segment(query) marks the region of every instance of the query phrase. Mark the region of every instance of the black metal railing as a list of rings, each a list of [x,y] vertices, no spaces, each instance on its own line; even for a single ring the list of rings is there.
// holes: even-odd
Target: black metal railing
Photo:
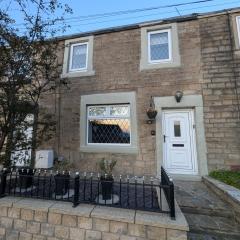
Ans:
[[[15,169],[1,171],[0,176],[0,196],[14,196],[62,201],[72,202],[74,207],[81,203],[88,203],[123,208],[159,212],[170,214],[171,218],[175,218],[174,195],[174,185],[162,167],[161,176],[161,181],[157,178],[150,178],[133,176],[133,177],[120,175],[120,176],[109,179],[105,177],[101,177],[99,174],[87,173],[56,172],[43,170],[37,170]]]
[[[170,214],[171,218],[175,219],[175,204],[174,189],[174,185],[172,180],[168,175],[164,168],[162,166],[161,168],[161,183],[164,185],[168,186],[168,188],[163,188],[163,190],[165,194],[166,199],[170,210]]]

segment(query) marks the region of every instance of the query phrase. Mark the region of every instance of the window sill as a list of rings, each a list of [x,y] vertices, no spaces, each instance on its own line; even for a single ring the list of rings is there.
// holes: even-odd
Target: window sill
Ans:
[[[133,154],[137,154],[138,152],[138,148],[135,146],[106,146],[100,145],[102,146],[96,145],[81,145],[80,147],[80,151],[83,152],[97,152],[101,153],[105,152],[114,153],[122,153]]]
[[[149,63],[148,61],[147,63],[142,61],[140,63],[140,71],[147,70],[155,69],[170,68],[174,68],[181,67],[181,65],[180,61],[172,62],[173,61],[159,62]]]
[[[63,78],[71,78],[82,77],[89,76],[93,76],[95,75],[95,71],[93,70],[87,70],[89,71],[74,72],[62,73],[60,77]]]

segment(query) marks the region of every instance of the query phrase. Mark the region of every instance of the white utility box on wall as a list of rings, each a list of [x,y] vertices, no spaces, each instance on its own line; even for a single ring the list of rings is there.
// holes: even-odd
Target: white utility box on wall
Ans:
[[[53,167],[54,153],[54,151],[52,150],[38,150],[40,151],[36,151],[35,168],[49,168]]]

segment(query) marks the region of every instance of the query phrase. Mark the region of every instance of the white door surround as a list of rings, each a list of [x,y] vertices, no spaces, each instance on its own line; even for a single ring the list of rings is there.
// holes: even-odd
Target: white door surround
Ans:
[[[196,169],[198,169],[198,174],[169,174],[175,179],[185,179],[200,180],[202,175],[203,176],[208,174],[207,161],[207,152],[206,147],[204,127],[203,110],[203,106],[202,95],[184,95],[181,102],[177,103],[174,96],[158,97],[154,97],[154,101],[156,109],[158,112],[156,119],[156,150],[157,172],[157,176],[160,176],[161,172],[161,166],[163,166],[163,135],[163,128],[162,123],[164,111],[169,110],[181,110],[185,109],[192,110],[192,114],[194,115],[195,123],[195,132],[196,150],[196,154],[197,164]]]
[[[181,110],[164,110],[162,115],[163,141],[163,165],[167,172],[174,174],[187,174],[196,175],[198,174],[198,170],[196,154],[195,128],[194,115],[193,108]]]

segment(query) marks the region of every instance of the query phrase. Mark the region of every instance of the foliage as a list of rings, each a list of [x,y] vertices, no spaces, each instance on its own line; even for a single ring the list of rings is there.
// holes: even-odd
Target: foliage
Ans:
[[[114,168],[117,163],[117,161],[115,160],[107,160],[104,158],[102,159],[98,162],[98,165],[101,171],[104,176],[107,175],[107,177],[110,176],[112,176],[112,173]]]
[[[240,171],[236,171],[222,170],[215,170],[217,171],[212,171],[209,175],[214,178],[223,182],[227,184],[237,188],[240,189]]]
[[[52,135],[51,131],[54,130],[55,118],[48,112],[44,113],[39,106],[41,101],[46,94],[53,94],[56,89],[62,83],[59,82],[60,70],[60,65],[58,61],[58,53],[61,48],[56,37],[58,34],[64,32],[67,26],[64,22],[64,17],[66,13],[70,13],[71,9],[67,5],[63,5],[57,0],[43,1],[45,0],[14,0],[10,1],[0,1],[4,7],[0,6],[0,149],[1,159],[6,167],[11,164],[11,155],[16,152],[23,156],[29,149],[34,148],[41,144],[41,141],[46,141],[44,135]],[[22,23],[18,25],[15,17],[10,10],[11,7],[16,8],[21,16]],[[35,130],[36,137],[30,139],[29,134],[25,132],[29,129]],[[32,115],[32,120],[28,121],[30,115]],[[15,155],[17,161],[20,156]],[[32,162],[29,158],[22,161],[26,160]]]

